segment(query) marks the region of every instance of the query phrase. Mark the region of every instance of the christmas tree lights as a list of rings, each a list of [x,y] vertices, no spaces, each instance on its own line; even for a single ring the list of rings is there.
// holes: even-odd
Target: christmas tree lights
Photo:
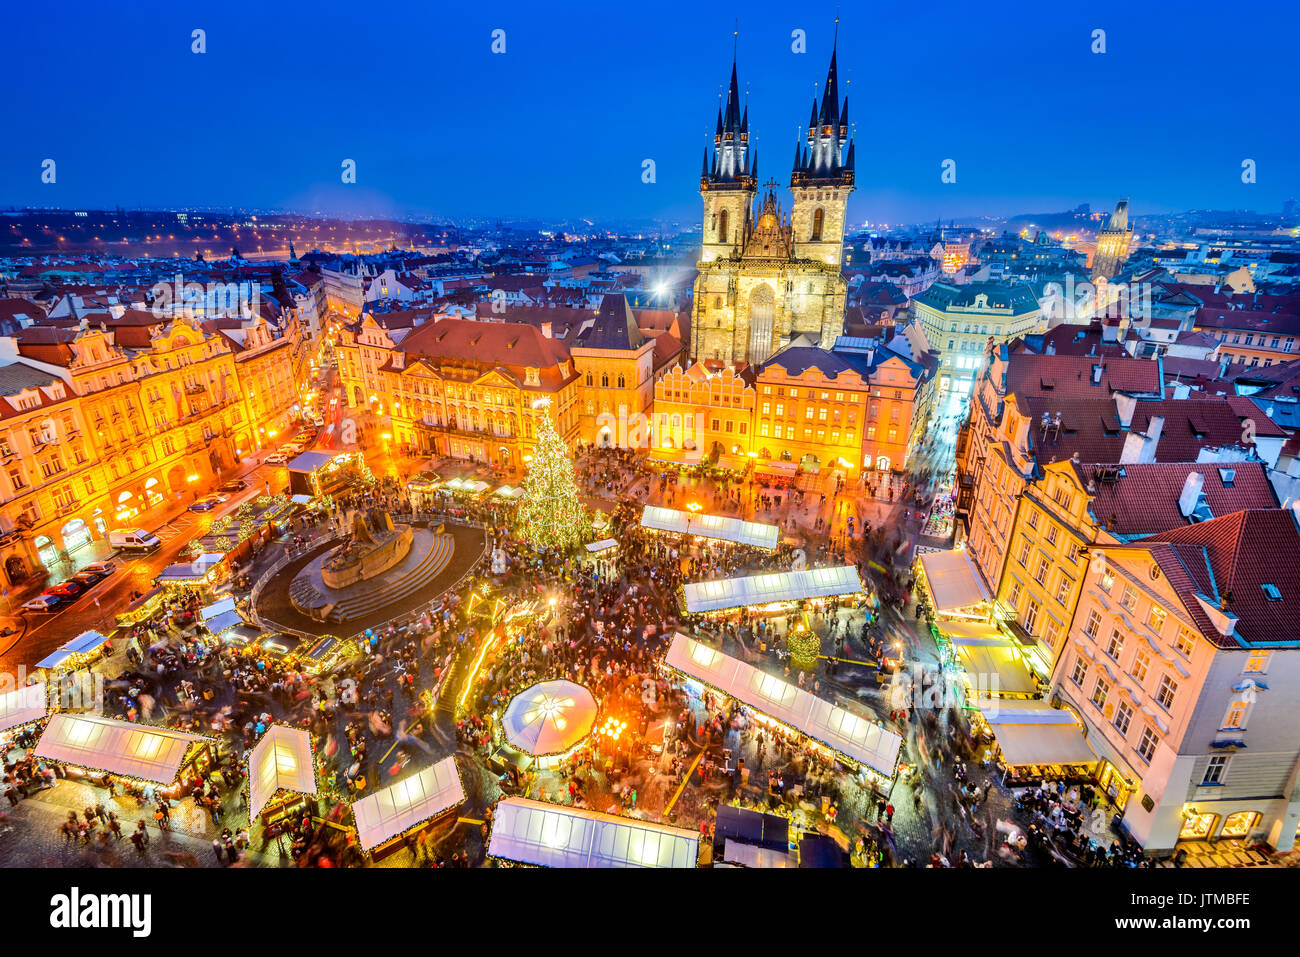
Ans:
[[[565,552],[581,544],[590,533],[590,520],[579,498],[573,460],[555,428],[547,408],[548,400],[540,400],[534,407],[540,410],[537,423],[537,444],[523,486],[525,493],[518,510],[517,517],[521,537],[540,548],[555,548]]]

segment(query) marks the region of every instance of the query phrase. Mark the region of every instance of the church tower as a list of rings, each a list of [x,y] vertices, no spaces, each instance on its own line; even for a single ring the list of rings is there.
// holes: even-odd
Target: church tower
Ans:
[[[690,358],[725,364],[759,364],[798,339],[828,350],[842,333],[847,286],[840,269],[847,197],[853,188],[853,152],[848,140],[847,102],[839,103],[834,52],[819,114],[815,105],[806,150],[798,148],[791,183],[795,204],[787,217],[776,195],[777,182],[768,183],[761,208],[755,206],[758,177],[757,157],[750,149],[747,107],[741,107],[734,55],[727,105],[717,116],[712,157],[705,149],[699,190],[704,203],[701,253],[695,282],[690,349]]]
[[[1092,271],[1093,280],[1108,279],[1116,275],[1127,259],[1132,235],[1132,231],[1128,221],[1128,200],[1120,200],[1105,227],[1099,234],[1093,258]]]
[[[814,98],[806,132],[806,144],[796,143],[790,185],[794,200],[792,211],[795,256],[839,267],[842,261],[847,200],[854,187],[854,147],[849,137],[847,96],[840,104],[838,86],[836,52],[833,48],[820,107]]]
[[[704,214],[702,260],[709,261],[720,258],[733,258],[738,255],[746,220],[753,205],[757,182],[757,156],[750,153],[747,105],[741,110],[736,63],[734,57],[725,111],[720,107],[717,118],[712,163],[706,147],[701,171],[700,192],[704,202]]]

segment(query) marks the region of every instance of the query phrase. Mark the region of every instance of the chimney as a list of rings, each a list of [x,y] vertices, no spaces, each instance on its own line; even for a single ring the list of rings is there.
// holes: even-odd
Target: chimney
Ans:
[[[544,337],[548,338],[553,338],[552,322],[548,321],[541,324],[541,331]]]
[[[1184,518],[1190,519],[1198,504],[1204,484],[1204,476],[1201,472],[1191,471],[1186,477],[1183,488],[1178,500],[1179,510]]]
[[[1141,458],[1141,453],[1146,440],[1140,432],[1129,432],[1126,436],[1119,460],[1119,464],[1133,464],[1139,462]]]
[[[1163,416],[1152,416],[1148,424],[1146,438],[1139,461],[1145,463],[1151,463],[1156,461],[1155,455],[1158,442],[1162,433],[1164,420]]]
[[[1092,383],[1095,385],[1100,383],[1104,370],[1104,366],[1101,364],[1097,364],[1092,367]]]
[[[1116,393],[1114,397],[1117,417],[1123,429],[1130,429],[1137,402],[1137,398],[1123,393]]]

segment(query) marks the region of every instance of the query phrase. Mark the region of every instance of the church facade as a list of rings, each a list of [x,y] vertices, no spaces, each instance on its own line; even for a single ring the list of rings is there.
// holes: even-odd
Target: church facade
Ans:
[[[695,287],[690,356],[697,361],[758,365],[800,336],[815,346],[828,350],[842,332],[847,286],[841,272],[846,205],[854,186],[854,148],[849,136],[848,100],[839,101],[836,60],[833,50],[820,106],[814,98],[804,141],[796,144],[790,180],[792,203],[788,215],[777,197],[775,181],[764,184],[765,195],[758,205],[758,159],[749,142],[748,108],[741,106],[736,66],[734,62],[725,110],[718,111],[712,155],[705,149],[699,190],[704,204],[702,247]]]

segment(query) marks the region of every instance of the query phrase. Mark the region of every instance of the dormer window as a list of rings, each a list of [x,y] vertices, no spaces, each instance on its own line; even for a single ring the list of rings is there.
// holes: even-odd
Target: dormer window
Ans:
[[[1268,601],[1273,602],[1282,600],[1282,595],[1279,588],[1274,584],[1266,583],[1261,586]]]

